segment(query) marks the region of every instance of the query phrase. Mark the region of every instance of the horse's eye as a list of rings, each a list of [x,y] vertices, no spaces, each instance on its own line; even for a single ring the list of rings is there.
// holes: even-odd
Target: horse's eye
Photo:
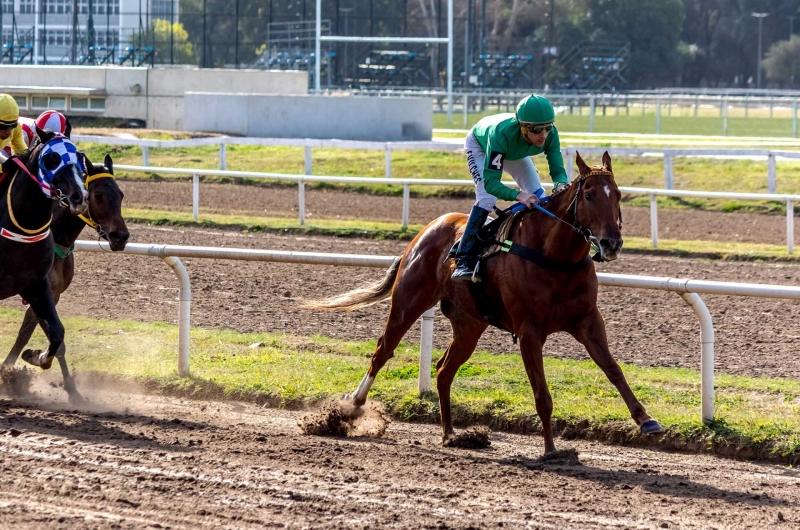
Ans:
[[[589,193],[585,193],[584,196],[587,201],[591,201],[592,199],[591,194]]]
[[[99,202],[102,202],[104,199],[104,197],[102,193],[94,193],[93,195],[93,199]]]

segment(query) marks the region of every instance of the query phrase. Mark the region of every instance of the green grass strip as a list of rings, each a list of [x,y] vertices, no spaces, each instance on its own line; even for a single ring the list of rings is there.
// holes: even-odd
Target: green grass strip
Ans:
[[[207,398],[239,399],[281,407],[298,407],[352,391],[363,376],[376,343],[262,333],[244,334],[223,330],[193,329],[191,336],[191,379],[179,378],[176,372],[177,327],[165,324],[73,317],[65,319],[68,359],[76,373],[92,373],[101,377],[120,378],[140,383],[152,391]],[[800,460],[800,381],[719,375],[716,381],[718,421],[707,427],[700,422],[700,374],[684,369],[623,366],[629,384],[650,413],[669,430],[665,437],[653,439],[640,436],[617,392],[593,362],[545,359],[545,367],[554,404],[553,419],[558,430],[574,436],[775,459],[787,462]],[[454,417],[457,424],[483,423],[499,429],[521,432],[537,431],[539,423],[529,382],[519,355],[478,352],[459,371],[453,390]],[[417,386],[419,346],[400,343],[395,356],[377,378],[371,398],[381,401],[392,416],[407,421],[438,422],[438,399],[434,392],[419,396]],[[9,349],[22,315],[22,311],[0,308],[0,349]],[[44,347],[44,336],[38,331],[31,344]],[[434,359],[443,353],[437,349]]]

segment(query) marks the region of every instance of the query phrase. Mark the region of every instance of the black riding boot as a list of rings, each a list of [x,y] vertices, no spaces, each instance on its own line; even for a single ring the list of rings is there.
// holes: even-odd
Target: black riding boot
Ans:
[[[477,234],[479,230],[484,224],[487,218],[489,212],[478,206],[473,206],[467,222],[455,257],[456,269],[451,277],[454,280],[468,280],[481,281],[481,279],[476,273],[473,278],[473,272],[476,265],[477,242],[478,244]]]

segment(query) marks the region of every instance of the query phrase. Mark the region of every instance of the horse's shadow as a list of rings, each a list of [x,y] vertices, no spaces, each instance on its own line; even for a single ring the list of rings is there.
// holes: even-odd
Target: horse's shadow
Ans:
[[[636,471],[610,470],[580,464],[570,465],[555,463],[548,463],[546,459],[521,456],[503,457],[491,455],[492,449],[477,450],[478,455],[471,451],[463,454],[462,458],[477,463],[491,463],[503,466],[510,466],[529,473],[532,478],[543,472],[595,483],[606,488],[632,489],[638,487],[651,493],[678,498],[703,498],[716,500],[732,504],[741,503],[754,506],[787,506],[794,507],[800,505],[800,501],[794,502],[774,498],[762,493],[733,491],[694,481],[685,476],[661,472],[655,469],[641,468]],[[440,457],[453,457],[453,451],[442,448],[435,449],[417,446],[414,450]]]
[[[82,443],[111,445],[128,449],[145,449],[183,453],[196,451],[202,447],[174,443],[175,438],[168,438],[169,433],[192,431],[203,431],[214,428],[205,424],[181,420],[170,420],[132,413],[83,411],[78,410],[49,407],[13,401],[4,403],[0,402],[0,431],[8,431],[14,429],[22,433],[33,433],[66,438]],[[123,429],[122,425],[135,425],[157,430],[163,439],[158,439],[145,433],[136,427],[129,432]],[[53,412],[45,416],[32,412]]]

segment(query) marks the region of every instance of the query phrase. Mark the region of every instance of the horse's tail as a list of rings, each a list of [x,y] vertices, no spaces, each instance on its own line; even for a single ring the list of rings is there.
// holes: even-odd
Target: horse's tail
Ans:
[[[303,307],[315,309],[332,309],[353,310],[372,305],[381,301],[389,297],[398,274],[401,259],[397,257],[387,271],[385,275],[380,281],[368,286],[356,289],[334,297],[323,300],[306,302]]]

